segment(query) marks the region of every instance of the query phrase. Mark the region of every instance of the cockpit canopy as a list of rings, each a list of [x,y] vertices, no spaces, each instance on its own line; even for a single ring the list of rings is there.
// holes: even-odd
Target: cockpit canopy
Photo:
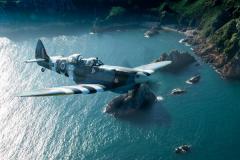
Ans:
[[[77,64],[79,60],[80,61],[83,57],[79,54],[72,54],[74,55],[70,55],[68,58],[68,62],[73,64]]]
[[[83,58],[83,56],[79,54],[74,54],[68,57],[69,64],[70,63],[78,65],[91,66],[98,66],[103,65],[102,61],[100,61],[97,57]]]

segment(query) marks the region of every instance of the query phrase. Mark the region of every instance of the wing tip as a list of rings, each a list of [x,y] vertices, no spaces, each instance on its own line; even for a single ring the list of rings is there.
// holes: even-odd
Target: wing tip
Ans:
[[[168,60],[164,61],[159,61],[166,64],[164,65],[168,65],[172,63],[172,61],[171,60]]]
[[[166,62],[170,63],[168,64],[171,64],[173,62],[170,60]]]
[[[26,93],[20,93],[13,96],[16,97],[32,97],[34,96]]]

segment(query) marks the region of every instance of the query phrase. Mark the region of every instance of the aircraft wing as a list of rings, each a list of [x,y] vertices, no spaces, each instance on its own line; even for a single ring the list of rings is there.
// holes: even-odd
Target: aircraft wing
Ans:
[[[90,94],[98,92],[102,92],[108,89],[104,86],[99,84],[81,84],[77,85],[69,86],[64,86],[52,88],[48,88],[36,90],[31,91],[20,94],[19,97],[31,97],[48,96],[57,96],[64,95],[81,94]]]
[[[123,67],[115,66],[103,65],[98,68],[107,69],[119,71],[126,72],[126,73],[133,72],[144,72],[150,75],[151,74],[157,70],[166,66],[172,63],[172,61],[163,61],[159,62],[155,62],[148,64],[140,66],[133,68]]]
[[[157,70],[161,68],[163,68],[172,63],[172,61],[162,61],[160,62],[155,62],[148,64],[144,65],[134,68],[136,70],[142,70],[149,73],[150,74],[151,74]]]

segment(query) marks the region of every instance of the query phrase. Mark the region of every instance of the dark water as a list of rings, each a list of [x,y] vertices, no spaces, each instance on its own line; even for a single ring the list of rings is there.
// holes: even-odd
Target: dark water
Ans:
[[[139,29],[122,32],[113,32],[96,35],[89,35],[88,30],[79,26],[74,28],[74,34],[53,30],[56,34],[48,35],[53,29],[34,28],[34,33],[28,33],[20,31],[14,32],[2,32],[0,39],[0,113],[0,159],[122,159],[157,159],[170,160],[174,159],[215,160],[235,160],[239,159],[240,126],[239,122],[240,106],[239,102],[240,94],[240,83],[235,81],[226,81],[221,79],[209,66],[202,63],[199,67],[192,66],[177,74],[160,73],[158,77],[160,82],[160,88],[155,90],[158,96],[163,96],[164,100],[159,104],[146,111],[139,112],[135,117],[128,119],[117,119],[103,112],[104,106],[117,94],[108,92],[90,95],[81,95],[57,97],[29,98],[17,98],[13,96],[25,90],[73,84],[71,80],[49,71],[42,73],[36,64],[23,64],[24,60],[34,57],[34,50],[38,38],[42,39],[49,55],[68,55],[72,53],[79,52],[86,56],[97,56],[106,64],[130,66],[137,66],[151,61],[162,53],[175,49],[191,52],[190,48],[177,42],[184,36],[174,32],[161,32],[158,36],[148,39],[143,37],[144,30]],[[176,155],[173,151],[176,146],[187,142],[193,146],[192,152],[186,155]],[[200,83],[192,86],[185,84],[185,80],[196,73],[200,73],[202,77]],[[168,95],[171,89],[177,87],[187,88],[187,94],[173,97]],[[66,30],[72,30],[69,26]]]

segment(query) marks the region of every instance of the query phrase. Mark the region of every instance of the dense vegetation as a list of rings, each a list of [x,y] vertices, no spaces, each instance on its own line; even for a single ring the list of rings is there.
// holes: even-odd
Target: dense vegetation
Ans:
[[[229,60],[236,55],[240,55],[240,1],[230,0],[182,0],[174,2],[174,1],[167,3],[167,4],[171,10],[177,13],[178,19],[178,24],[193,27],[197,27],[201,32],[201,36],[208,38],[209,41],[216,45],[220,52],[225,54]],[[160,6],[159,8],[165,8]]]

